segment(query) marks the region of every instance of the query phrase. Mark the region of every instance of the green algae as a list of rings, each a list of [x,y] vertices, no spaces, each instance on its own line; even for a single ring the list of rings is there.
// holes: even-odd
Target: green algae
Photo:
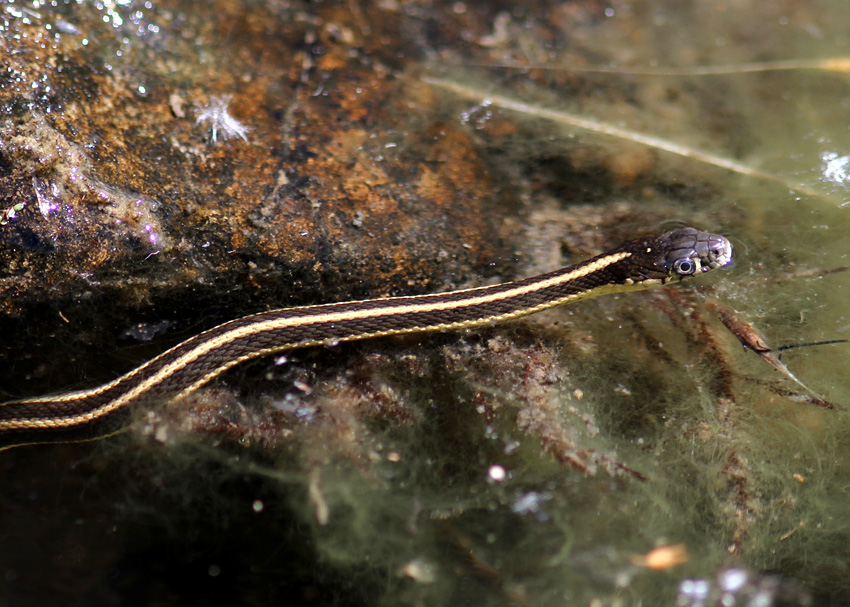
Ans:
[[[520,218],[568,235],[516,247],[521,267],[535,270],[540,258],[566,262],[648,225],[682,218],[729,235],[735,243],[736,267],[673,294],[663,291],[587,302],[510,327],[293,354],[285,363],[257,362],[174,410],[144,410],[129,433],[98,445],[4,453],[7,521],[28,520],[29,540],[10,542],[1,560],[13,597],[36,602],[29,570],[42,571],[45,544],[58,554],[60,578],[86,581],[56,589],[49,598],[105,596],[108,605],[148,588],[150,602],[177,605],[214,599],[244,604],[447,605],[674,605],[683,579],[710,580],[731,567],[778,575],[804,591],[770,594],[775,603],[848,605],[848,416],[803,402],[777,372],[737,343],[701,299],[723,301],[762,332],[772,346],[846,336],[849,272],[831,271],[847,265],[847,181],[840,171],[850,143],[844,122],[847,82],[832,74],[727,75],[663,81],[644,76],[595,76],[516,74],[462,66],[463,82],[483,92],[473,115],[468,102],[443,93],[438,111],[413,105],[471,130],[488,165],[521,209]],[[635,63],[679,59],[685,65],[744,62],[756,55],[831,55],[846,45],[844,4],[823,2],[810,9],[752,7],[753,14],[724,15],[713,8],[662,3],[603,18],[574,32],[575,48],[555,47],[566,59],[598,56]],[[486,104],[487,91],[506,90],[530,103],[576,112],[691,144],[814,190],[813,196],[687,160],[656,159],[589,135],[559,130],[533,116],[519,117]],[[783,359],[798,377],[831,402],[849,407],[846,346],[789,351]],[[546,13],[507,21],[518,48],[570,11],[555,2]],[[681,544],[688,550],[689,562],[657,572],[635,563],[655,547]],[[518,51],[510,46],[483,46],[479,60]],[[474,53],[465,48],[450,55],[458,65]],[[443,78],[457,77],[443,65],[432,67]],[[639,40],[621,35],[639,25]]]

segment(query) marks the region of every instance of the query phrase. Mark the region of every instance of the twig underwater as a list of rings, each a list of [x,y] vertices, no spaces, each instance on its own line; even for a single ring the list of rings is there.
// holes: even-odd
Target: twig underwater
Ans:
[[[654,66],[637,68],[613,66],[585,66],[509,63],[480,63],[466,64],[473,66],[506,69],[558,71],[570,73],[588,73],[669,77],[708,76],[759,73],[781,71],[820,71],[838,74],[850,74],[850,56],[844,57],[840,56],[831,58],[793,59],[753,62],[737,64],[707,65],[688,67],[668,67]]]
[[[773,349],[773,351],[779,353],[779,359],[781,360],[782,353],[788,350],[800,348],[815,347],[827,345],[831,345],[845,343],[850,343],[850,339],[834,339],[830,340],[811,342],[807,342],[788,344]]]
[[[716,301],[710,301],[705,304],[709,309],[716,313],[723,325],[738,339],[745,349],[750,350],[775,369],[801,387],[815,399],[812,403],[829,409],[842,410],[841,406],[828,401],[801,381],[787,366],[781,359],[782,352],[794,348],[806,347],[850,342],[850,339],[844,339],[786,345],[776,348],[771,348],[761,333],[748,322],[741,319],[731,307]]]
[[[483,103],[568,127],[582,130],[603,136],[634,143],[648,148],[719,168],[740,175],[766,182],[776,184],[791,191],[841,207],[846,202],[800,183],[793,182],[779,175],[758,169],[730,158],[715,154],[659,137],[625,128],[609,123],[581,116],[562,110],[526,102],[504,95],[490,92],[451,79],[434,77],[423,77],[424,82],[452,93],[463,99]],[[850,71],[850,59],[846,68]]]

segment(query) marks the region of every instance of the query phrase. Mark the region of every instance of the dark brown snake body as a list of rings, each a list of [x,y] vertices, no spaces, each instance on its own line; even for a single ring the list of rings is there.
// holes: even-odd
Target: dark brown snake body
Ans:
[[[597,257],[544,275],[497,285],[435,294],[349,302],[271,310],[229,321],[190,338],[108,384],[88,390],[0,403],[0,449],[26,444],[87,439],[107,434],[122,426],[130,408],[146,403],[174,401],[194,391],[234,365],[259,356],[297,348],[406,333],[442,331],[478,326],[527,315],[547,308],[611,292],[630,291],[681,280],[730,263],[732,246],[724,237],[686,228],[661,235],[635,240]]]

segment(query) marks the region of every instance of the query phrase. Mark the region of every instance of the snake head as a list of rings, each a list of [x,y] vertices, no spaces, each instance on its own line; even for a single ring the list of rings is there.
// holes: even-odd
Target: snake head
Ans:
[[[689,227],[663,234],[634,241],[623,246],[620,250],[630,252],[629,262],[631,283],[649,287],[656,284],[665,284],[686,279],[729,264],[732,260],[732,246],[728,239],[720,235],[703,232]]]

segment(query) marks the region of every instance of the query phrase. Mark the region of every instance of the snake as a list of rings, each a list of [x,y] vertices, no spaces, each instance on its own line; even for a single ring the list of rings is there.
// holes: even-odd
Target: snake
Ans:
[[[392,335],[450,331],[498,323],[568,303],[609,293],[632,291],[678,282],[726,265],[732,261],[732,245],[726,237],[687,227],[657,235],[638,238],[590,259],[542,275],[494,285],[428,294],[371,299],[269,310],[231,320],[189,338],[112,381],[90,389],[21,399],[0,403],[0,450],[30,444],[85,441],[110,435],[126,426],[130,411],[150,404],[177,402],[231,368],[247,360],[292,349],[328,345]]]

